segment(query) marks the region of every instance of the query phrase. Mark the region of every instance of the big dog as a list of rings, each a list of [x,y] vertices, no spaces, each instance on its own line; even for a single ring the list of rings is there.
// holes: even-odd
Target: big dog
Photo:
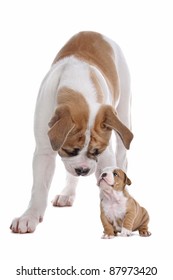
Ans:
[[[67,183],[61,194],[56,196],[53,202],[53,206],[72,206],[75,196],[75,191],[79,176],[91,175],[94,171],[98,180],[100,171],[109,164],[118,166],[125,170],[127,165],[126,152],[130,145],[133,135],[130,129],[130,80],[128,68],[124,57],[120,48],[115,42],[96,32],[81,32],[71,38],[59,52],[55,58],[49,72],[42,82],[36,104],[34,130],[35,134],[36,146],[33,158],[33,185],[30,203],[27,209],[22,216],[13,220],[10,229],[16,233],[28,233],[34,231],[38,223],[42,221],[46,207],[48,194],[55,167],[55,160],[57,153],[61,157],[67,172]],[[115,156],[113,152],[110,139],[112,130],[114,130],[116,135]]]

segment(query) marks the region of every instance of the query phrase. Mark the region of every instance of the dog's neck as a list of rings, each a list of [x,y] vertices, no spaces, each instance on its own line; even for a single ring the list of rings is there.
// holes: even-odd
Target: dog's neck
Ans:
[[[100,197],[101,201],[106,202],[113,204],[115,203],[120,204],[123,199],[127,196],[126,193],[128,191],[123,192],[125,191],[117,191],[112,189],[108,190],[101,189],[100,193]]]

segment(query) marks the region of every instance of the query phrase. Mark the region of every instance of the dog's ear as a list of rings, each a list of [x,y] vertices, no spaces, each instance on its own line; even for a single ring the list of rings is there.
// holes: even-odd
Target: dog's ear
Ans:
[[[122,140],[124,145],[128,150],[130,146],[130,144],[133,138],[133,134],[132,133],[119,119],[113,107],[109,105],[105,105],[100,109],[102,109],[103,119],[102,127],[104,128],[113,129],[118,133]]]
[[[131,185],[132,184],[130,179],[128,178],[126,174],[125,175],[125,184],[127,185]]]
[[[68,135],[74,127],[75,125],[72,120],[71,117],[70,111],[67,105],[60,105],[56,110],[54,115],[50,121],[48,125],[49,125],[50,129],[48,132],[48,134],[52,148],[54,151],[58,151],[61,147],[65,141]]]

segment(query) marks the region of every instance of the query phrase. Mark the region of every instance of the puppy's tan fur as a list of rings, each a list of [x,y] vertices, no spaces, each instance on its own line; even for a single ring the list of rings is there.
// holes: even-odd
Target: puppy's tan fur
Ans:
[[[139,205],[139,204],[128,192],[125,188],[126,185],[131,185],[131,181],[123,171],[119,169],[112,170],[113,178],[113,185],[111,185],[111,180],[106,179],[106,173],[102,173],[99,183],[100,189],[100,193],[101,201],[100,205],[101,211],[101,220],[103,225],[104,231],[104,236],[107,236],[108,239],[112,236],[117,235],[118,231],[122,233],[122,235],[129,236],[132,231],[138,230],[141,236],[149,236],[152,234],[148,230],[149,216],[147,210]],[[124,235],[123,232],[127,232]],[[112,213],[109,212],[112,211]]]

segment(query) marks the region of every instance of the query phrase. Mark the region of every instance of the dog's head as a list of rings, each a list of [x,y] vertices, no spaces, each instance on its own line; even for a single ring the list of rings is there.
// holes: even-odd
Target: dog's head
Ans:
[[[101,175],[100,176],[98,183],[98,185],[103,191],[112,192],[112,190],[119,191],[124,191],[126,185],[131,185],[131,181],[130,180],[127,176],[122,170],[117,168],[110,167],[105,169],[104,169]]]
[[[96,113],[93,124],[91,126],[89,115],[89,109],[87,105],[84,101],[77,106],[79,99],[71,106],[64,104],[59,105],[56,110],[54,115],[49,123],[50,129],[48,133],[51,145],[53,150],[58,152],[61,157],[68,172],[75,176],[83,176],[92,174],[95,170],[98,157],[108,147],[112,129],[116,131],[120,136],[126,148],[129,149],[130,143],[133,137],[133,135],[129,129],[124,125],[121,122],[118,118],[112,106],[106,105],[101,105]]]

